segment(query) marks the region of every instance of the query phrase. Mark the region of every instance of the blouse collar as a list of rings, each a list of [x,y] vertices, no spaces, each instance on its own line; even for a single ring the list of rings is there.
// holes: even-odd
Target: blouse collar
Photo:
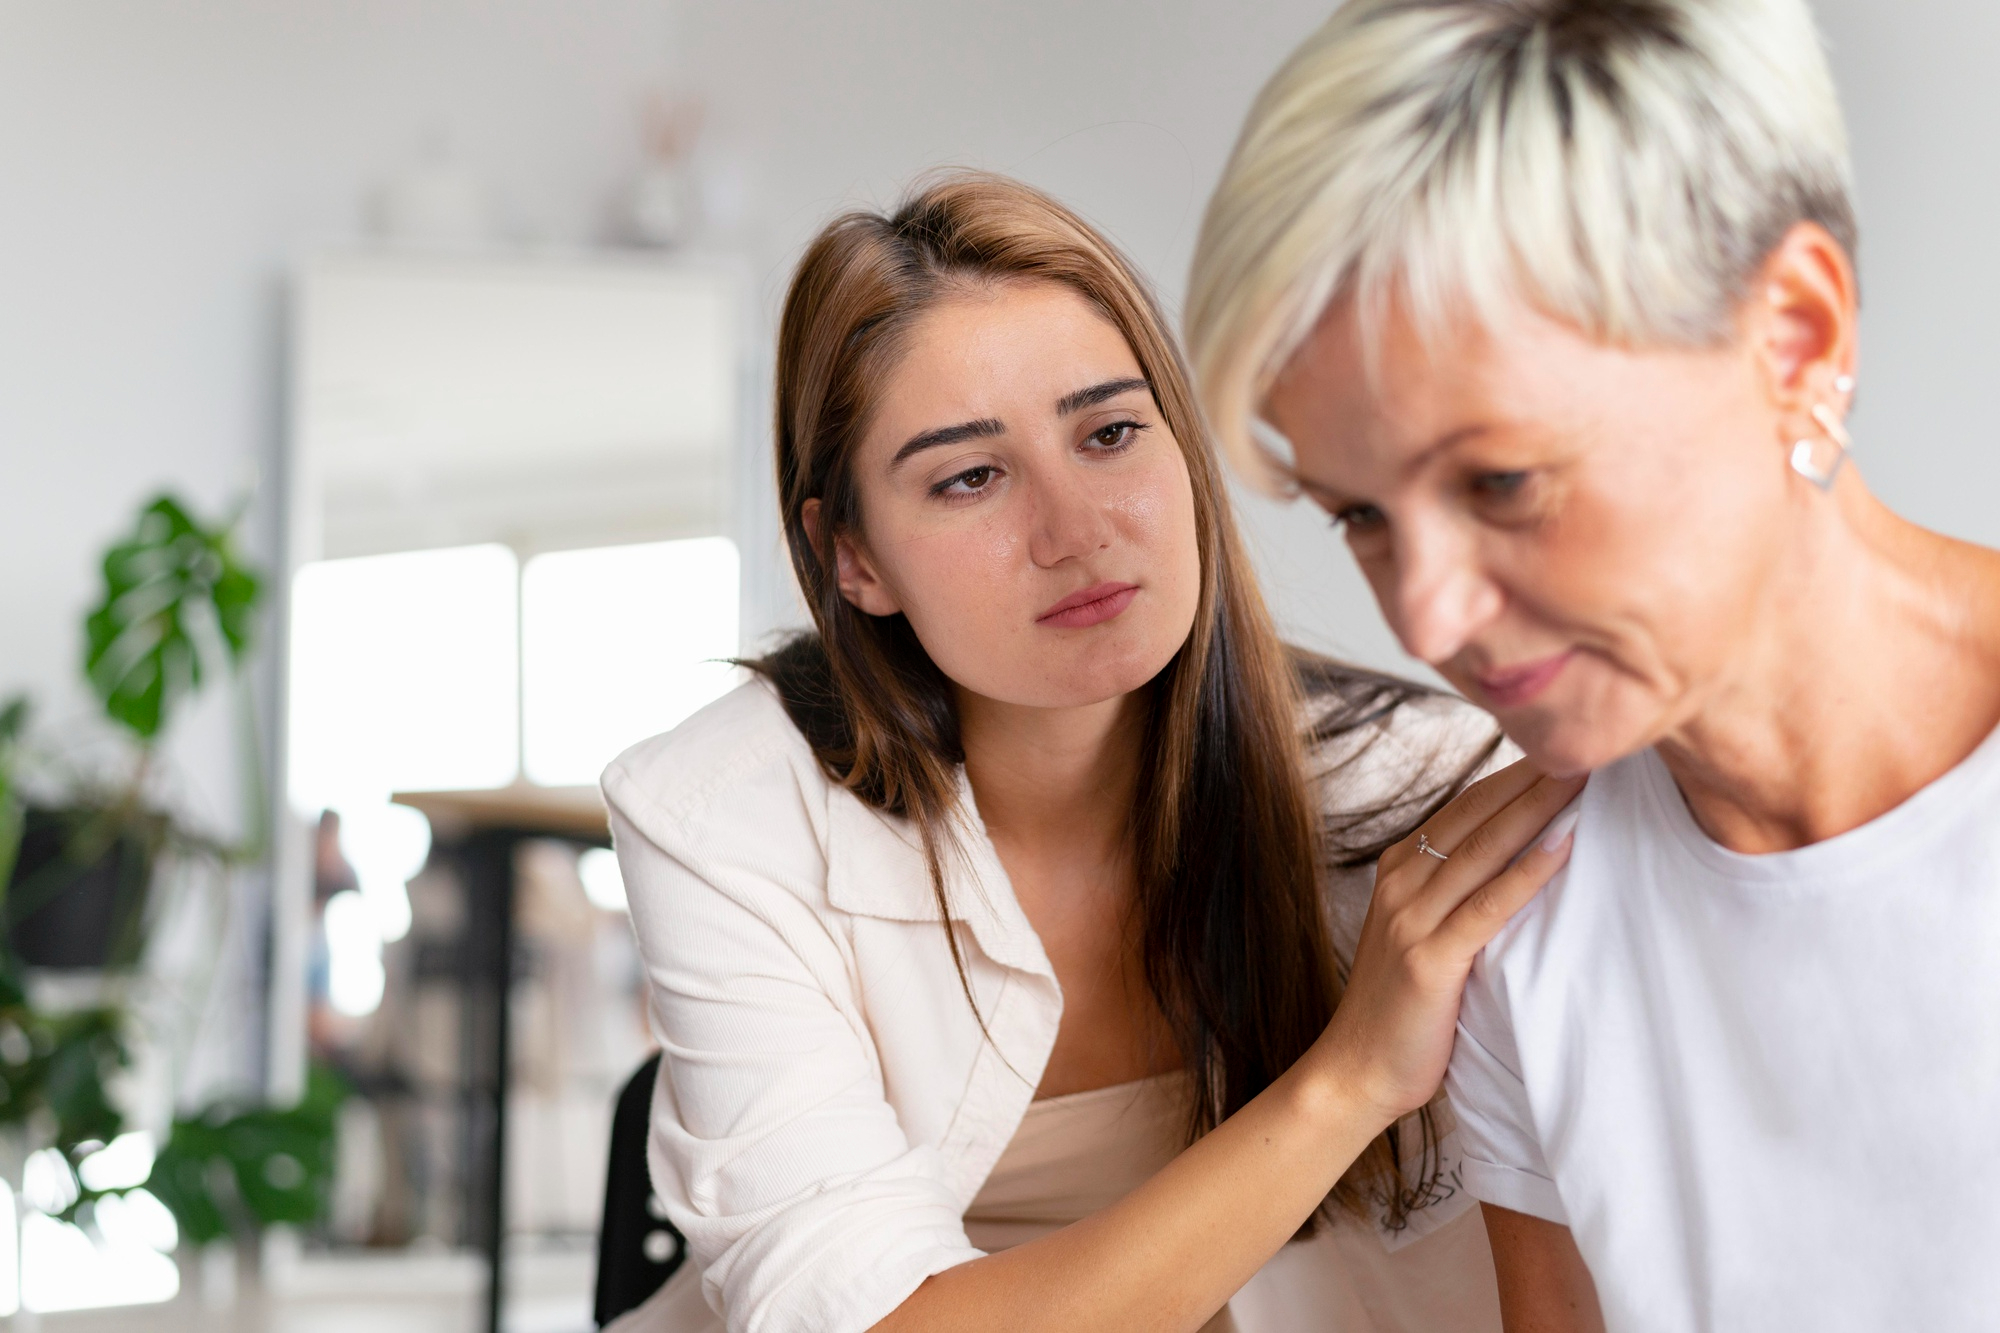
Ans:
[[[914,825],[868,806],[851,792],[837,786],[830,790],[827,838],[827,890],[830,904],[845,912],[899,921],[937,922],[938,906]],[[999,965],[1055,979],[1038,936],[1022,911],[1005,870],[979,816],[972,789],[960,767],[958,817],[943,850],[943,871],[951,918],[969,928],[981,951]]]

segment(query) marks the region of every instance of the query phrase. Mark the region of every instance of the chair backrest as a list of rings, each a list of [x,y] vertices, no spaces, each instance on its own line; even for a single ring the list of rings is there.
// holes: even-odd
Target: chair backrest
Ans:
[[[620,1091],[613,1117],[602,1226],[600,1231],[594,1317],[600,1328],[648,1300],[674,1273],[686,1259],[685,1239],[666,1217],[664,1208],[652,1189],[647,1160],[647,1145],[652,1097],[661,1059],[657,1052],[642,1064]]]

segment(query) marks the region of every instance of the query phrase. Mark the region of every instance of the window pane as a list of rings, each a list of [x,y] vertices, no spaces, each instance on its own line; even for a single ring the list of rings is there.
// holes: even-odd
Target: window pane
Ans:
[[[319,562],[300,569],[293,584],[289,778],[292,803],[306,814],[400,790],[487,788],[506,785],[516,776],[518,756],[517,561],[505,546],[484,545]]]
[[[525,763],[530,780],[549,785],[591,784],[616,754],[645,737],[669,729],[735,684],[741,673],[721,660],[738,653],[739,568],[736,547],[725,538],[706,538],[548,554],[529,560],[522,579]]]

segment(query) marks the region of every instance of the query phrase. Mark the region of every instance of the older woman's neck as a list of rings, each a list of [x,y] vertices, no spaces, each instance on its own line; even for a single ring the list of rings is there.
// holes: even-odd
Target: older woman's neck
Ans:
[[[1721,844],[1749,854],[1786,850],[1839,835],[1888,812],[1962,761],[2000,722],[2000,555],[1926,531],[1894,515],[1851,476],[1824,510],[1808,513],[1778,586],[1762,601],[1761,627],[1692,717],[1658,746],[1698,821]]]
[[[1007,704],[960,692],[960,729],[968,776],[984,823],[996,840],[1050,845],[1081,844],[1099,852],[1122,848],[1127,838],[1144,728],[1144,702],[1137,694],[1079,707],[1041,708]]]

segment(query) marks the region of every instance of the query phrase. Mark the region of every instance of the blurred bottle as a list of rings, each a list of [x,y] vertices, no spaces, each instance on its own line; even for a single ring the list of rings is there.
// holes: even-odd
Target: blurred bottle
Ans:
[[[642,113],[642,137],[646,159],[624,195],[620,231],[628,242],[655,248],[670,248],[687,243],[700,229],[700,196],[691,161],[704,119],[704,107],[698,99],[657,94],[649,98]]]

